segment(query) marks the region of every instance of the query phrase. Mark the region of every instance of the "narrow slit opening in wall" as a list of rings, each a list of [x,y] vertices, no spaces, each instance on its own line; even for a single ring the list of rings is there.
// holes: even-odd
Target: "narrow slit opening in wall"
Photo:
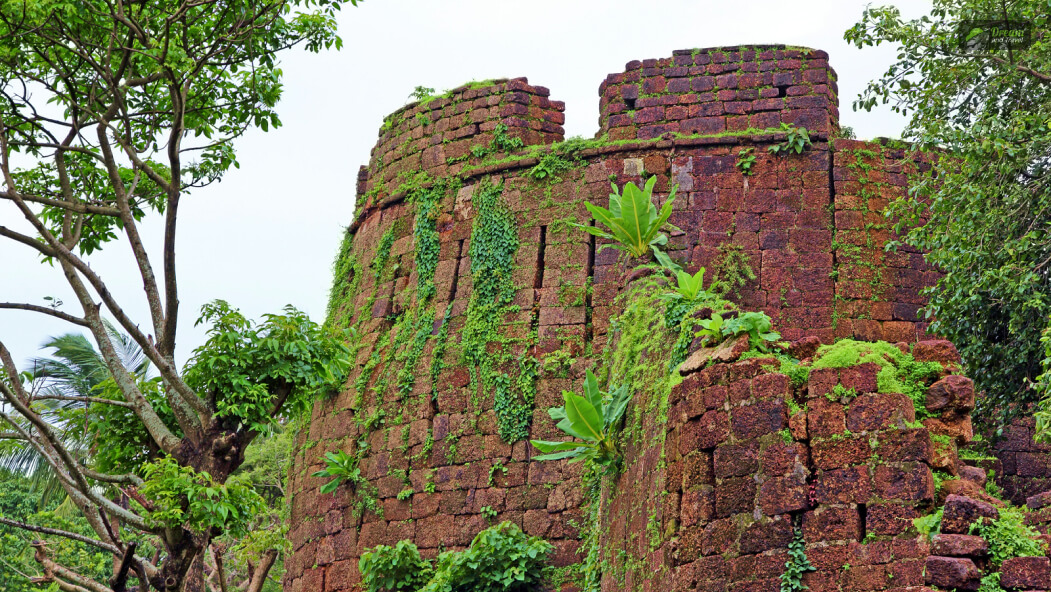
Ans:
[[[533,306],[531,322],[531,330],[537,330],[539,326],[539,314],[541,293],[543,285],[543,280],[545,268],[546,232],[547,226],[543,225],[539,227],[539,235],[537,249],[537,256],[533,284]]]
[[[867,508],[866,504],[858,504],[858,508],[860,527],[860,532],[859,541],[864,541],[867,536]]]
[[[778,89],[778,93],[777,97],[779,98],[783,98],[787,97],[787,91],[789,87],[788,85],[784,85],[780,86],[775,87]]]
[[[448,302],[448,306],[452,306],[458,289],[458,279],[463,256],[463,248],[464,240],[458,241],[456,263],[450,287]]]
[[[593,324],[592,295],[594,284],[594,280],[596,249],[596,236],[588,234],[588,249],[585,286],[585,321],[586,343],[591,343],[593,340]],[[594,225],[594,220],[592,220],[590,225]]]

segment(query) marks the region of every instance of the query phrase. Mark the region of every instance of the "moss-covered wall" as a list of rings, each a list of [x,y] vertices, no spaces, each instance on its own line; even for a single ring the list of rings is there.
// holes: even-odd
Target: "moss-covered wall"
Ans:
[[[917,258],[873,255],[886,232],[875,227],[882,200],[905,187],[905,175],[879,144],[835,141],[838,118],[834,75],[824,52],[778,46],[679,51],[671,58],[632,63],[602,84],[602,127],[598,139],[562,141],[562,105],[524,79],[476,83],[402,108],[386,120],[368,166],[358,176],[358,210],[336,260],[328,323],[347,331],[358,362],[344,392],[315,406],[310,425],[300,436],[291,475],[293,553],[287,564],[286,591],[307,592],[355,589],[362,549],[411,538],[425,555],[463,547],[486,525],[507,519],[553,542],[558,567],[580,562],[581,531],[595,516],[584,515],[581,465],[534,461],[526,438],[558,436],[545,410],[560,404],[562,389],[577,389],[586,368],[602,366],[632,384],[638,401],[628,413],[666,419],[673,379],[642,352],[667,335],[655,330],[652,305],[628,311],[632,263],[570,224],[589,222],[584,201],[607,205],[610,183],[642,182],[655,175],[658,200],[677,186],[669,253],[692,270],[705,265],[708,279],[741,277],[743,284],[732,298],[746,309],[767,311],[785,338],[867,336],[878,326],[882,337],[913,342],[926,326],[894,303],[914,303],[931,276]],[[309,476],[323,466],[323,455],[338,449],[357,456],[363,479],[325,495],[317,491],[325,480]],[[808,127],[811,145],[801,153],[773,154],[767,149],[787,139],[782,123]],[[880,196],[850,190],[868,200],[849,206],[838,194],[862,184],[858,177],[878,179]],[[662,527],[647,515],[629,521],[657,541]],[[665,460],[648,459],[638,483],[657,475],[648,469]],[[632,86],[638,89],[634,112],[627,108]],[[656,423],[650,436],[667,434]],[[893,285],[893,295],[874,286]],[[860,247],[844,255],[844,244]]]

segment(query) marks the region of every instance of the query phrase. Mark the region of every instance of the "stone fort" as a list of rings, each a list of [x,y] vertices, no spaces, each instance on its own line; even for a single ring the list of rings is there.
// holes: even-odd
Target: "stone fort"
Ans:
[[[1032,444],[1032,422],[1018,421],[983,462],[960,460],[956,450],[970,441],[974,392],[951,345],[927,335],[917,312],[938,275],[910,248],[885,249],[896,238],[883,212],[930,163],[891,143],[846,140],[840,132],[836,76],[824,51],[770,45],[674,51],[671,57],[630,62],[599,84],[600,116],[596,140],[564,139],[564,104],[523,77],[474,83],[407,105],[386,118],[368,164],[357,173],[357,210],[336,262],[328,323],[349,331],[357,363],[343,393],[317,404],[297,443],[291,478],[291,547],[284,583],[286,592],[335,592],[361,589],[358,559],[365,549],[411,539],[426,557],[468,546],[478,531],[505,519],[554,544],[553,565],[578,565],[589,552],[602,564],[602,590],[777,591],[794,529],[802,531],[807,557],[816,569],[803,578],[813,591],[974,589],[984,559],[966,539],[968,520],[996,508],[981,493],[988,468],[1016,504],[1051,488],[1051,464],[1045,448]],[[607,206],[611,186],[653,178],[658,201],[676,187],[667,253],[688,269],[741,278],[733,298],[742,310],[764,311],[800,358],[840,338],[893,343],[919,360],[941,362],[945,370],[930,387],[929,418],[919,425],[908,397],[879,392],[876,364],[816,370],[800,385],[760,358],[714,364],[668,382],[637,370],[676,340],[643,311],[627,308],[628,287],[642,281],[632,261],[572,224],[589,224],[585,201]],[[546,409],[562,404],[562,390],[579,391],[586,370],[606,365],[635,376],[623,443],[624,471],[600,482],[587,478],[583,463],[537,462],[529,438],[559,438]],[[357,455],[362,481],[319,494],[324,453],[338,450]],[[1042,589],[1046,559],[1004,566],[1004,587]],[[912,519],[944,506],[943,532],[955,535],[932,542],[916,534]],[[803,152],[770,153],[801,127],[812,142]],[[934,488],[934,470],[960,478],[947,494]],[[858,395],[847,402],[834,396],[840,386]]]

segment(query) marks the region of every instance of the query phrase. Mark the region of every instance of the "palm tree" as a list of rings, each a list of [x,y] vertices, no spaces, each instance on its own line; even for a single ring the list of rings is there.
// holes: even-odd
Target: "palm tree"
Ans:
[[[92,436],[87,429],[88,412],[92,399],[97,397],[99,386],[110,378],[110,373],[102,357],[91,342],[82,334],[68,333],[47,339],[40,349],[54,349],[49,357],[41,357],[31,360],[26,378],[35,399],[45,410],[45,417],[54,425],[60,428],[66,448],[78,459],[86,459]],[[28,475],[34,493],[40,496],[39,506],[43,507],[54,501],[65,501],[66,495],[54,472],[41,462],[36,451],[19,440],[0,440],[0,467],[13,473]],[[128,336],[106,321],[110,339],[123,364],[140,382],[151,379],[150,364],[139,346]]]

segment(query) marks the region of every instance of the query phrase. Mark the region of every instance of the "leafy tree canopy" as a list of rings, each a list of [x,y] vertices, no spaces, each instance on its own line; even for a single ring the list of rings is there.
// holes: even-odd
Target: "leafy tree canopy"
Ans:
[[[325,332],[293,307],[254,323],[221,300],[205,306],[199,322],[209,325],[208,340],[182,369],[174,363],[180,307],[176,259],[180,200],[191,190],[218,181],[237,164],[234,141],[248,129],[280,126],[276,106],[282,94],[281,52],[298,44],[311,52],[340,47],[335,18],[341,7],[359,0],[164,0],[128,3],[118,0],[0,0],[0,197],[24,218],[23,230],[0,225],[0,238],[34,251],[64,278],[75,297],[75,312],[56,303],[0,302],[0,307],[55,317],[87,331],[95,347],[67,335],[61,362],[43,373],[23,372],[0,340],[0,438],[20,446],[28,465],[45,467],[81,523],[48,534],[84,544],[107,557],[107,570],[62,561],[67,557],[38,546],[33,554],[44,582],[65,590],[123,592],[131,587],[171,591],[204,589],[202,566],[212,560],[207,584],[228,590],[213,543],[232,544],[229,537],[245,535],[242,546],[256,557],[250,570],[231,566],[246,591],[262,591],[283,540],[275,516],[249,477],[234,477],[256,437],[270,435],[282,421],[304,410],[316,394],[340,387],[351,362],[341,336]],[[88,257],[118,240],[129,246],[143,290],[135,308],[149,313],[134,319],[127,301],[116,297]],[[151,256],[141,223],[150,214],[163,220],[158,252]],[[48,371],[66,374],[60,390],[47,387]],[[38,526],[0,518],[6,526],[40,533]],[[252,536],[260,527],[272,536]]]

